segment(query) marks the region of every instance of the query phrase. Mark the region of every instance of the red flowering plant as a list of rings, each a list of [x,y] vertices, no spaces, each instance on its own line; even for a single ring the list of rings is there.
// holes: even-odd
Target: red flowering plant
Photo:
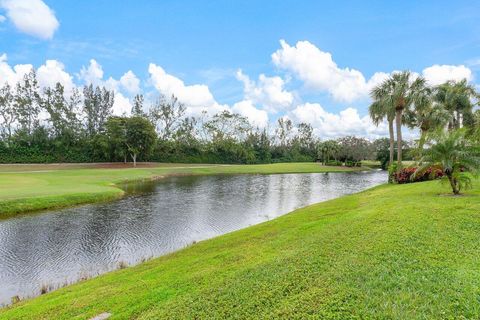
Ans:
[[[419,172],[417,167],[410,167],[402,168],[400,171],[393,173],[393,180],[398,183],[401,184],[417,182],[432,180],[438,179],[443,177],[443,172],[439,167],[433,166]]]

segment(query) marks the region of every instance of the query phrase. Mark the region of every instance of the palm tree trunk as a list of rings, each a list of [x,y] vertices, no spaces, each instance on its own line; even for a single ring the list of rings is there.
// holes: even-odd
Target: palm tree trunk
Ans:
[[[452,192],[456,195],[458,195],[460,191],[459,192],[458,184],[456,180],[451,174],[447,174],[447,176],[449,180],[452,190]]]
[[[389,119],[391,120],[388,120],[389,132],[389,144],[390,142],[389,149],[389,165],[393,164],[394,160],[394,128],[393,119]]]
[[[402,113],[403,109],[401,108],[397,108],[396,111],[396,120],[397,140],[397,170],[401,170],[402,160]]]
[[[426,140],[427,130],[421,129],[421,134],[418,145],[418,156],[420,157],[423,151],[423,148]]]

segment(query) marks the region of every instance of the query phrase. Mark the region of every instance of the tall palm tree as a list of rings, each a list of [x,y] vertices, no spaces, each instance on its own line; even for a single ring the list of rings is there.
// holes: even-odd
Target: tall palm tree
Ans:
[[[478,173],[480,169],[480,146],[476,143],[469,141],[466,137],[466,130],[461,130],[449,131],[440,130],[432,134],[431,140],[432,144],[430,148],[426,150],[424,155],[420,160],[420,165],[415,174],[423,173],[429,168],[436,168],[441,170],[448,179],[453,193],[457,196],[460,192],[462,187],[468,187],[471,183],[469,175]]]
[[[394,129],[395,109],[393,108],[382,100],[381,99],[377,100],[378,97],[375,97],[372,91],[372,98],[374,99],[373,103],[369,107],[369,114],[374,124],[377,126],[386,118],[388,123],[389,133],[389,165],[394,162]]]
[[[437,103],[443,106],[443,108],[449,112],[450,116],[448,127],[449,130],[453,130],[461,128],[466,119],[473,119],[473,112],[472,112],[474,105],[473,100],[477,95],[475,88],[467,83],[466,79],[458,82],[453,81],[449,81],[436,87],[434,98]]]
[[[404,113],[419,97],[426,86],[426,82],[424,78],[419,76],[415,76],[409,71],[400,72],[394,73],[387,79],[377,87],[373,88],[372,95],[375,101],[378,101],[388,107],[388,109],[394,108],[395,112],[395,117],[397,140],[397,157],[398,167],[400,170],[402,163],[402,145],[403,141],[402,136],[402,124],[404,120]]]

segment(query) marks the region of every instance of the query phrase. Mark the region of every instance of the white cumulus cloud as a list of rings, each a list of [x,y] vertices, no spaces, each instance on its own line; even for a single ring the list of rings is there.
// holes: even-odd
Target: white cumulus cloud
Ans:
[[[292,93],[284,89],[285,81],[280,77],[276,76],[272,77],[268,77],[261,73],[257,82],[252,80],[240,70],[238,70],[236,76],[239,81],[243,82],[244,86],[244,92],[245,98],[255,103],[260,105],[269,112],[274,113],[287,108],[293,103],[294,98]]]
[[[43,39],[51,39],[59,26],[59,23],[53,11],[41,0],[0,0],[0,7],[6,10],[6,15],[13,23],[18,30],[27,34]]]
[[[189,105],[196,106],[208,106],[216,103],[207,85],[198,84],[192,85],[186,85],[181,79],[169,74],[161,67],[154,64],[150,64],[148,70],[150,74],[152,82],[156,89],[167,96],[172,94],[176,95],[178,99]]]
[[[463,65],[457,65],[459,66],[451,65],[434,65],[424,69],[422,74],[431,85],[438,85],[450,80],[459,81],[465,79],[469,81],[473,80],[473,75],[471,70],[467,67]]]
[[[130,70],[124,74],[120,79],[119,81],[123,88],[129,93],[133,95],[138,93],[140,90],[140,81],[134,73]]]
[[[368,116],[360,116],[357,109],[351,107],[341,111],[337,114],[328,112],[319,103],[306,103],[296,107],[295,109],[288,113],[288,117],[298,123],[303,122],[308,123],[312,125],[316,134],[323,139],[334,138],[349,135],[354,135],[373,138],[388,135],[388,129],[385,124],[381,124],[378,127],[374,125]]]
[[[64,65],[60,62],[56,60],[47,60],[44,65],[41,65],[37,70],[37,77],[40,87],[54,87],[57,83],[61,83],[64,87],[67,94],[71,93],[71,90],[76,86],[73,82],[73,78],[70,74],[65,71]]]
[[[132,108],[132,104],[130,100],[121,93],[117,91],[115,93],[115,97],[113,107],[113,114],[119,116],[126,114],[126,115],[130,114]]]
[[[96,60],[92,59],[91,59],[89,63],[88,67],[82,66],[82,67],[78,76],[83,81],[88,84],[92,84],[96,85],[102,80],[104,72],[102,67]]]
[[[24,75],[31,71],[33,67],[31,64],[19,64],[12,67],[8,64],[7,59],[7,55],[3,53],[0,57],[0,85],[4,85],[6,83],[13,87],[19,81],[24,77]]]
[[[255,127],[263,128],[267,127],[268,123],[268,115],[265,110],[261,110],[256,108],[252,101],[248,100],[244,100],[233,104],[232,111],[241,115],[247,118],[251,124]]]
[[[187,85],[180,79],[168,73],[161,67],[152,63],[149,66],[148,70],[150,74],[150,80],[154,87],[162,94],[168,96],[174,95],[183,103],[187,106],[187,113],[193,115],[199,115],[202,111],[206,110],[207,112],[214,113],[224,110],[229,109],[228,106],[217,103],[214,98],[207,85],[199,84]]]
[[[375,73],[368,82],[362,73],[355,69],[338,67],[330,53],[322,51],[310,42],[306,41],[300,41],[294,46],[290,46],[286,41],[280,40],[281,48],[272,54],[272,61],[278,67],[290,71],[301,80],[305,83],[306,86],[316,90],[325,91],[331,94],[335,100],[343,102],[351,102],[366,97],[372,87],[388,76],[386,73]]]

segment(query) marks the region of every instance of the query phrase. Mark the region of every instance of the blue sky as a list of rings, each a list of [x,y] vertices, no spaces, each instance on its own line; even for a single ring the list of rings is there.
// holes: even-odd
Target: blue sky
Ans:
[[[475,83],[480,64],[480,2],[469,1],[282,1],[115,1],[0,0],[0,55],[6,53],[5,63],[12,68],[19,64],[31,64],[37,68],[50,59],[59,62],[77,86],[89,81],[85,75],[93,58],[103,71],[102,82],[111,77],[117,82],[129,69],[139,79],[141,91],[152,96],[157,92],[170,93],[176,86],[164,91],[164,86],[169,87],[167,74],[183,81],[185,86],[197,85],[206,86],[216,105],[232,107],[237,103],[244,102],[233,109],[251,117],[267,115],[270,122],[281,116],[286,115],[299,121],[314,117],[317,127],[324,126],[330,115],[337,116],[337,122],[342,123],[341,112],[349,108],[355,109],[361,122],[367,111],[369,81],[376,73],[407,69],[420,73],[433,65],[450,66],[431,70],[430,75],[434,82],[452,73],[456,77],[466,76]],[[344,78],[358,77],[357,71],[366,79],[361,91],[356,84],[342,82]],[[38,21],[50,21],[43,18],[45,6],[57,22],[46,26],[37,26]],[[31,17],[14,16],[19,3],[32,10]],[[163,75],[155,82],[149,68],[150,63],[162,68]],[[119,85],[115,88],[128,101],[135,90],[128,92]],[[277,63],[271,55],[282,49],[281,38],[286,44]],[[238,73],[239,68],[250,82],[250,93]],[[329,86],[329,76],[336,87],[345,86],[343,93]],[[332,65],[323,54],[329,53],[336,69],[329,75]],[[368,123],[359,133],[365,135],[381,133],[367,130]],[[328,132],[328,128],[319,128],[319,135],[341,134]],[[284,106],[276,109],[271,106],[276,101],[285,101]],[[308,71],[316,70],[323,74],[319,80]],[[348,90],[360,90],[354,97],[349,97]],[[287,56],[285,47],[297,49]],[[262,73],[268,78],[263,82],[258,78]],[[299,49],[298,41],[304,41],[306,45]],[[268,80],[277,76],[282,83]],[[299,106],[304,106],[301,112],[293,113]],[[22,21],[37,16],[37,21]],[[283,97],[268,97],[283,92]],[[195,88],[183,94],[195,94]],[[79,74],[83,66],[84,78]],[[347,116],[346,121],[355,121]]]

